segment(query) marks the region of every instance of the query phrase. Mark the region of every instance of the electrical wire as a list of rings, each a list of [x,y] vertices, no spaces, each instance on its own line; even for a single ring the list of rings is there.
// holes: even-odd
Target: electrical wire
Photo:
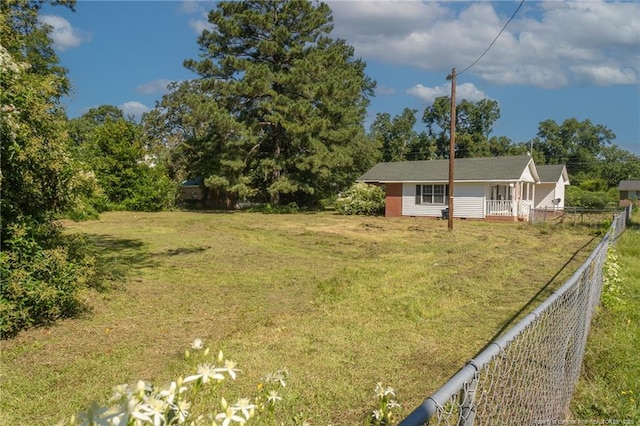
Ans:
[[[498,34],[490,44],[480,56],[471,64],[462,71],[456,74],[459,76],[471,68],[482,59],[484,55],[488,52],[498,39],[510,23],[514,18],[526,0],[522,0],[517,8],[509,19],[505,24]]]

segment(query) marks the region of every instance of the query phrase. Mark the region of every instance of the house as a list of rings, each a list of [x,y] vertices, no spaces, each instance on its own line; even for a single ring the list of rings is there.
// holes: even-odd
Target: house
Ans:
[[[544,204],[550,195],[551,188],[542,187],[543,194],[536,199],[536,191],[541,182],[538,170],[531,156],[527,155],[518,156],[456,159],[454,166],[454,218],[509,220],[528,220],[531,209]],[[379,163],[360,177],[356,181],[385,186],[386,191],[385,206],[385,217],[412,216],[442,217],[448,205],[449,188],[448,182],[449,160],[416,161]],[[560,198],[564,202],[564,184],[569,182],[565,169],[558,170],[558,176],[547,179],[545,169],[545,180],[553,180],[553,188],[562,181],[563,192],[553,193],[553,199]],[[548,169],[549,176],[555,175],[555,170]],[[548,187],[552,182],[545,182]]]
[[[180,188],[180,197],[183,201],[188,202],[201,202],[204,198],[204,180],[200,177],[192,179],[190,179],[182,182]]]
[[[544,165],[536,166],[540,180],[536,187],[534,203],[534,209],[545,209],[557,211],[563,211],[565,203],[565,186],[570,184],[566,166],[561,164],[556,165]]]
[[[618,189],[620,193],[620,206],[626,206],[631,204],[635,202],[635,204],[640,205],[639,198],[640,200],[640,180],[624,180],[619,183]]]
[[[205,179],[201,177],[197,177],[182,182],[180,188],[180,198],[184,204],[190,207],[221,209],[236,209],[241,207],[238,204],[236,195],[222,190],[207,188],[205,184]]]

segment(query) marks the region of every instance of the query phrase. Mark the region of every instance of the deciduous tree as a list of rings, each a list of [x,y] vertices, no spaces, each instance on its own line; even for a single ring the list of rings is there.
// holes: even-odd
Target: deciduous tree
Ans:
[[[464,99],[456,105],[456,134],[455,157],[461,158],[505,155],[505,140],[491,142],[489,138],[494,124],[500,118],[500,110],[497,102],[493,100],[483,99],[475,103]],[[427,126],[429,136],[435,139],[437,158],[449,158],[450,140],[451,98],[446,96],[436,98],[431,106],[425,109],[423,116],[423,121]]]

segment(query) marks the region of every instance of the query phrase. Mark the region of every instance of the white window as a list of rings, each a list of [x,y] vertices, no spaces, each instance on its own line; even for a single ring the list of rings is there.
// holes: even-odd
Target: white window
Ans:
[[[416,185],[416,196],[415,200],[416,204],[448,205],[448,185],[440,184],[427,184],[425,185]]]

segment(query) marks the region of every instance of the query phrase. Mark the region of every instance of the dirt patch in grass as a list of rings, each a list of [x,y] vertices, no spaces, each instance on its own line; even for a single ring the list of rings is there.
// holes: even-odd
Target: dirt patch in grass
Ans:
[[[100,221],[66,224],[68,231],[82,233],[101,242],[105,254],[127,272],[123,287],[104,293],[87,293],[86,300],[92,311],[84,317],[21,333],[17,338],[2,342],[1,424],[51,424],[86,407],[91,400],[105,401],[113,385],[145,379],[161,383],[185,373],[180,354],[198,336],[239,363],[244,373],[235,385],[238,394],[248,393],[265,373],[285,367],[292,373],[282,409],[286,416],[307,419],[313,424],[356,424],[373,403],[372,391],[378,380],[395,388],[406,415],[516,317],[563,282],[589,254],[597,242],[590,234],[563,226],[539,228],[525,224],[456,221],[455,232],[448,231],[446,222],[413,218],[346,217],[328,213],[290,215],[184,212],[147,214],[120,212],[103,215]]]

